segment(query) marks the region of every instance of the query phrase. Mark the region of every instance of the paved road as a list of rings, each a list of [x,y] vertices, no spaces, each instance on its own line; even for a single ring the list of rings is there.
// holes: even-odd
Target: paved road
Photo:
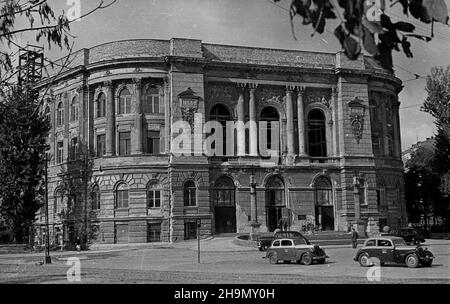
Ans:
[[[197,263],[196,242],[185,242],[169,248],[138,248],[130,250],[93,253],[74,253],[81,261],[81,283],[364,283],[368,282],[366,276],[367,269],[352,260],[355,250],[347,247],[327,248],[326,252],[330,257],[326,264],[309,266],[293,264],[285,264],[271,265],[263,258],[265,254],[255,249],[239,247],[240,252],[228,248],[229,251],[217,251],[219,240],[214,240],[215,246],[204,246],[207,250],[201,254],[201,264]],[[42,257],[34,255],[16,256],[0,256],[0,282],[5,283],[67,283],[66,274],[68,267],[65,259],[71,255],[66,253],[62,256],[53,258],[53,265],[35,265]],[[412,269],[402,266],[386,266],[381,268],[381,283],[450,283],[450,241],[446,244],[439,243],[427,246],[436,256],[433,267]],[[222,241],[228,243],[227,239]]]

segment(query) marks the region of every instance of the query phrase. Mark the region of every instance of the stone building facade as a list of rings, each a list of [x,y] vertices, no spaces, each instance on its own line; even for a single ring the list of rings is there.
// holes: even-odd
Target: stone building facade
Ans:
[[[284,220],[294,231],[313,226],[321,230],[347,231],[355,223],[362,224],[369,233],[378,232],[379,226],[389,225],[394,228],[406,223],[406,212],[403,196],[403,167],[401,159],[398,92],[402,89],[400,80],[380,67],[369,57],[360,56],[358,60],[350,61],[341,53],[321,53],[208,44],[198,40],[174,39],[168,40],[132,40],[112,42],[79,51],[71,55],[68,67],[54,78],[44,79],[40,85],[46,95],[44,109],[53,123],[49,140],[51,159],[49,165],[49,214],[51,239],[56,241],[62,234],[67,241],[71,239],[71,223],[60,216],[70,208],[81,210],[84,215],[73,221],[85,221],[94,228],[96,241],[107,243],[167,241],[177,241],[196,237],[197,220],[201,220],[201,234],[239,233],[274,231]],[[252,126],[247,129],[236,128],[235,153],[212,157],[201,153],[180,156],[174,153],[175,123],[181,120],[196,125],[192,117],[200,113],[205,120],[244,122],[276,121],[280,126],[278,133],[272,134],[269,141],[280,140],[279,156],[268,159],[259,155],[258,142],[261,136],[271,131]],[[70,155],[81,145],[86,146],[93,160],[87,205],[80,206],[79,196],[67,197],[61,190],[61,172],[70,165]],[[44,217],[42,212],[38,217],[37,228],[42,230]],[[59,67],[54,65],[54,72],[49,66],[49,75],[58,72]],[[199,140],[204,140],[208,135],[200,135]]]

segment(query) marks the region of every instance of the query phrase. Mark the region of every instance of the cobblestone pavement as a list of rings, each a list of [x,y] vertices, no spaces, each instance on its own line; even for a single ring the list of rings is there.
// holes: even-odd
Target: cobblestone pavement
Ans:
[[[75,256],[81,259],[81,283],[242,283],[367,283],[366,273],[368,269],[361,267],[352,259],[356,250],[346,247],[330,247],[325,250],[330,257],[326,264],[309,266],[293,264],[270,265],[264,258],[264,254],[256,249],[243,247],[241,251],[235,251],[230,248],[226,251],[217,251],[219,240],[215,240],[215,245],[208,249],[206,241],[202,244],[205,250],[201,255],[201,264],[197,263],[196,242],[187,242],[164,248],[137,248],[125,250],[115,250],[96,252],[65,253],[58,256],[53,256],[53,265],[36,265],[42,259],[42,255],[0,256],[0,283],[67,283],[66,273],[69,268],[66,264],[67,257]],[[411,269],[403,266],[386,266],[381,268],[381,283],[450,283],[450,241],[432,242],[427,247],[437,256],[432,268]],[[228,239],[221,240],[229,245]]]

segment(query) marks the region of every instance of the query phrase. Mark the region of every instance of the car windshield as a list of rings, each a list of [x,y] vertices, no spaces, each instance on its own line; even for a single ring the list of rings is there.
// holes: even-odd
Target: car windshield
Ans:
[[[406,245],[405,241],[402,239],[394,239],[392,240],[395,247],[396,246],[402,246]]]
[[[306,239],[302,238],[296,238],[298,239],[294,239],[294,245],[309,245],[309,243]]]

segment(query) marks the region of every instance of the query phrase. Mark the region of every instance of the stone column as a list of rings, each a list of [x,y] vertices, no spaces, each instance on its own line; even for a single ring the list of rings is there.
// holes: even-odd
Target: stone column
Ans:
[[[114,98],[113,94],[112,81],[107,81],[103,83],[106,88],[106,127],[106,135],[105,139],[106,143],[106,156],[111,156],[115,155],[115,107]]]
[[[135,104],[135,135],[136,137],[134,142],[135,144],[134,149],[134,153],[137,154],[142,154],[143,152],[143,121],[142,104],[141,95],[142,79],[138,78],[133,79],[133,80],[135,88],[135,99],[136,97]]]
[[[299,87],[298,90],[297,105],[298,127],[299,152],[299,156],[306,156],[305,147],[305,136],[304,115],[304,105],[303,98],[305,90],[303,87]]]
[[[287,137],[287,150],[288,156],[294,156],[295,154],[294,141],[294,117],[293,108],[292,93],[292,89],[289,87],[287,87],[286,94],[286,111],[287,121],[286,125]]]
[[[257,201],[256,186],[255,177],[253,173],[250,176],[250,194],[251,216],[251,221],[250,225],[252,228],[250,235],[251,239],[254,240],[256,239],[259,232],[260,223],[258,223],[258,219],[257,214],[258,216],[257,207]]]
[[[245,84],[238,84],[238,95],[239,93],[237,104],[237,123],[238,121],[237,128],[237,155],[240,156],[245,156],[245,120],[244,97],[244,92]]]
[[[258,152],[258,140],[257,142],[258,137],[256,113],[256,107],[255,96],[256,84],[252,84],[250,85],[249,98],[249,119],[250,123],[249,132],[249,145],[250,143],[249,151],[251,156],[257,156]]]

